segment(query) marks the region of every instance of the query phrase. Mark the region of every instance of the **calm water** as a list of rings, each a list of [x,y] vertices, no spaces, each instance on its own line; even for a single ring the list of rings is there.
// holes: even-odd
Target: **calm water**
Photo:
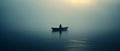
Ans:
[[[17,31],[5,32],[1,32],[0,43],[1,47],[0,51],[118,51],[120,46],[119,47],[120,43],[119,37],[120,31],[119,33],[116,29],[116,31],[110,31],[102,32],[98,31],[94,32],[81,31],[83,30],[79,31],[74,31],[69,29],[68,31],[64,32],[61,33],[61,34],[58,32],[51,32],[51,30],[41,31]]]

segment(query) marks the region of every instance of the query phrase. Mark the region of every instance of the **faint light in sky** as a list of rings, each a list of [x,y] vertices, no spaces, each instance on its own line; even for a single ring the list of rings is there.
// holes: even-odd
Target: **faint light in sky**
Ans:
[[[83,6],[81,7],[85,6],[83,7],[95,5],[97,1],[98,0],[66,0],[66,3],[67,1],[70,5],[77,6]]]

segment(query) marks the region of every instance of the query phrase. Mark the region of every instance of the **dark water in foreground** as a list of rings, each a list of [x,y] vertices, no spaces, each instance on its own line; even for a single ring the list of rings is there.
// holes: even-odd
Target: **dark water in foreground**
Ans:
[[[118,30],[101,32],[94,32],[78,31],[71,31],[71,30],[64,32],[61,33],[63,34],[59,34],[59,32],[51,32],[50,30],[48,31],[17,31],[5,32],[1,32],[0,37],[0,51],[119,51],[120,49],[119,50],[120,46],[120,32]]]

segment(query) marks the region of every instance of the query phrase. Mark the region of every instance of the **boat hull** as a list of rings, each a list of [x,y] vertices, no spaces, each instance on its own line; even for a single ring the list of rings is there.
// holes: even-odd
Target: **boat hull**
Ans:
[[[68,27],[57,28],[53,28],[52,26],[52,31],[67,31]]]

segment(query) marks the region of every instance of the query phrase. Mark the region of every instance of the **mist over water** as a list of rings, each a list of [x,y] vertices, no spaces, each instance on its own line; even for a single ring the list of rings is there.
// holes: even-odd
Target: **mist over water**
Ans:
[[[9,50],[16,51],[50,51],[48,50],[55,51],[99,51],[101,48],[101,51],[109,51],[118,50],[120,44],[119,37],[120,31],[119,33],[120,28],[119,25],[120,25],[119,21],[120,17],[119,12],[120,14],[120,1],[118,0],[93,0],[90,2],[79,3],[79,2],[83,2],[82,0],[77,3],[77,4],[72,2],[74,1],[70,0],[33,0],[6,0],[4,1],[2,0],[2,2],[0,6],[1,7],[0,24],[1,31],[0,35],[1,35],[0,41],[1,41],[0,45],[2,45],[1,51],[11,51]],[[51,27],[57,27],[60,25],[58,24],[62,24],[64,26],[69,26],[68,31],[64,32],[63,31],[61,35],[59,32],[52,32]],[[76,1],[78,0],[74,0]]]

